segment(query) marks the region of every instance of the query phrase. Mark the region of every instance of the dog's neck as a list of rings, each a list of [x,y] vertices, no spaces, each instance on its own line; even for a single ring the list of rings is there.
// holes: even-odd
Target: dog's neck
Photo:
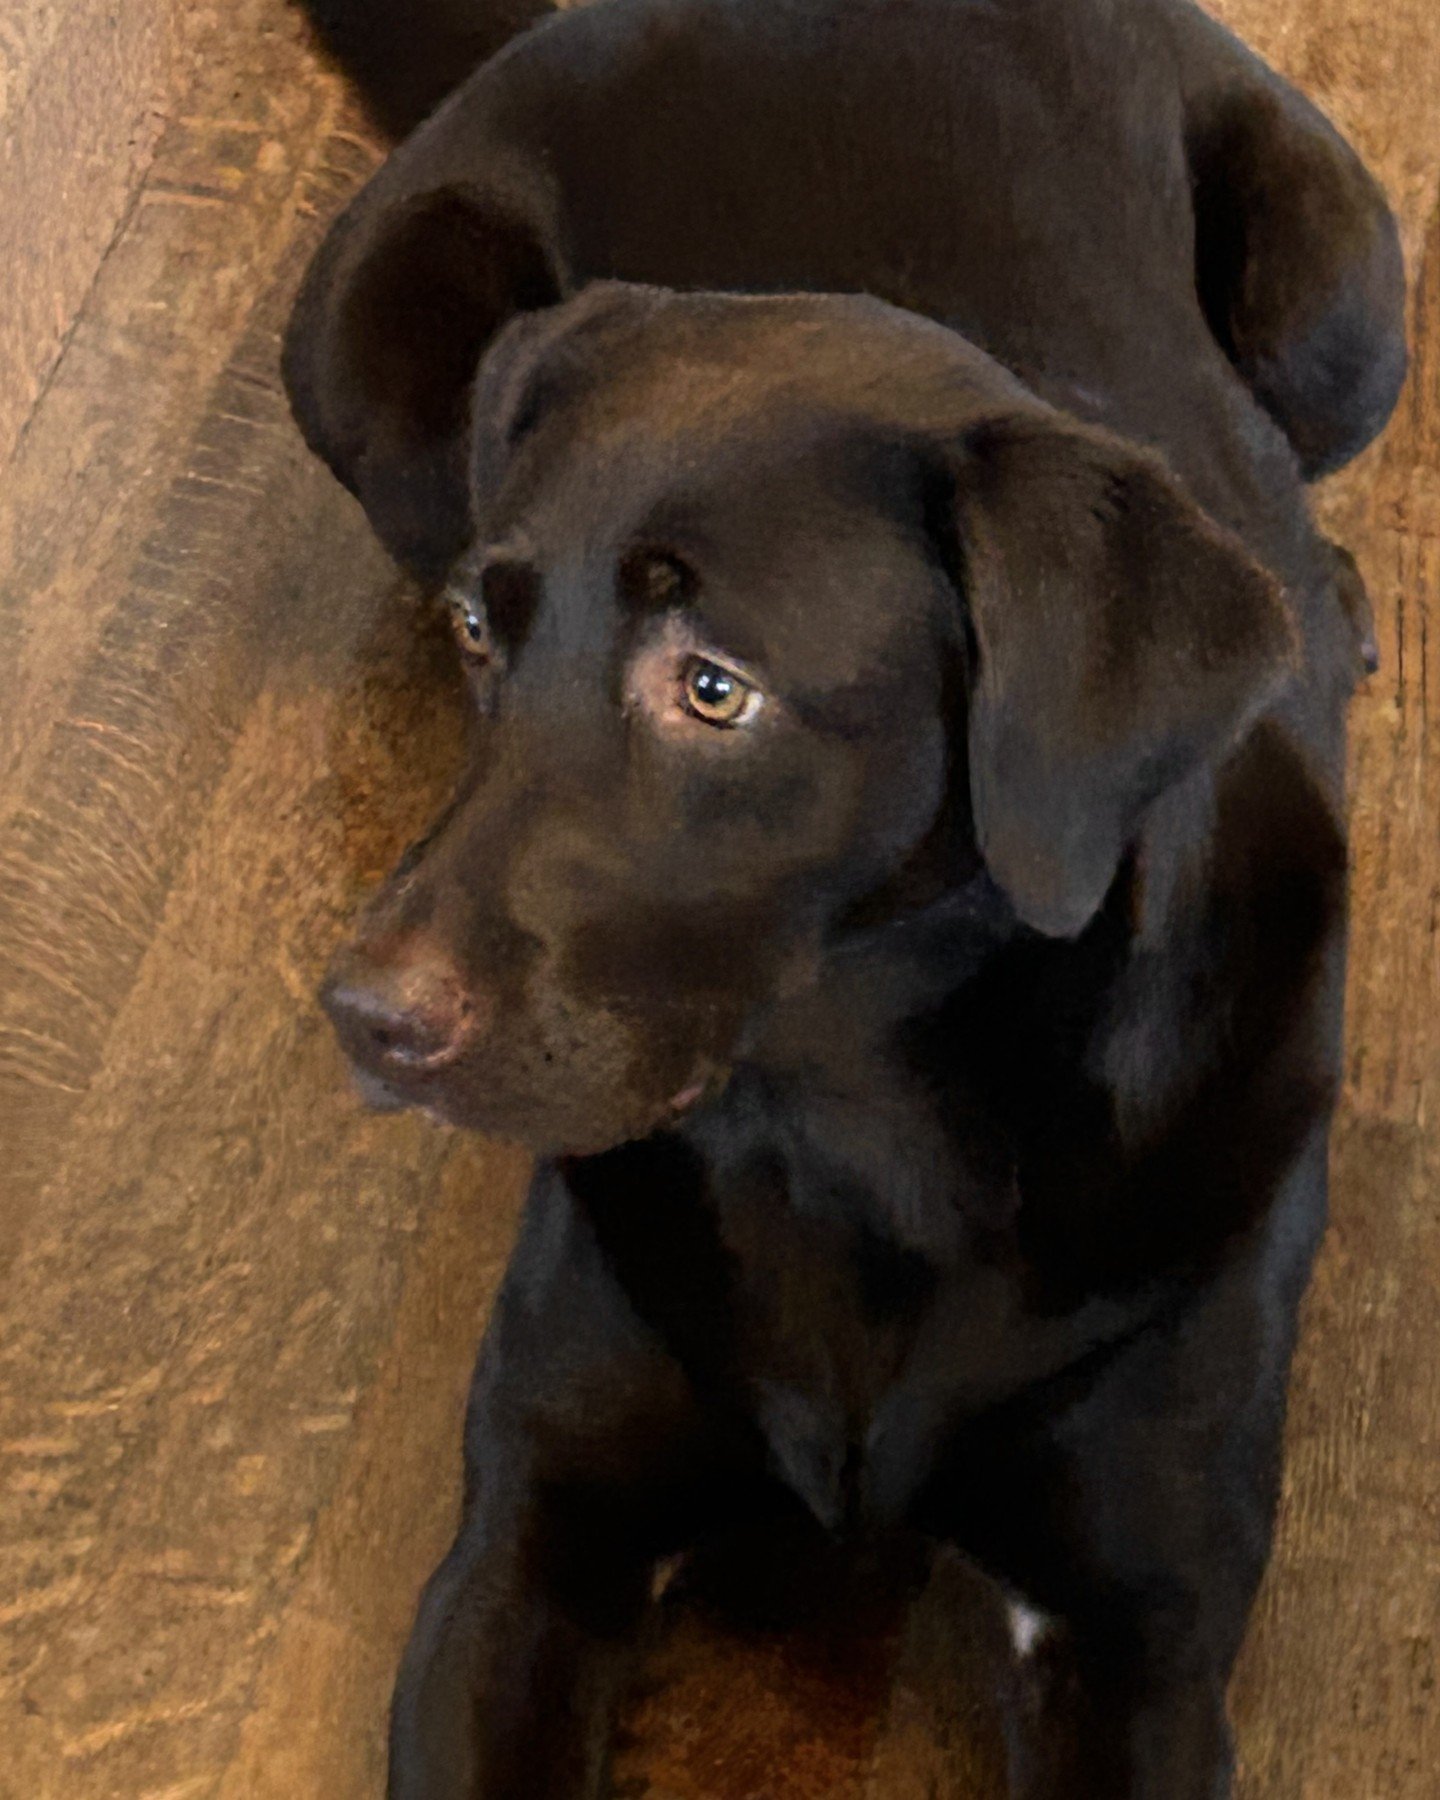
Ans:
[[[794,1206],[855,1221],[942,1261],[973,1254],[1016,1260],[1057,1308],[1079,1293],[1127,1288],[1146,1267],[1190,1268],[1240,1232],[1328,1106],[1334,1084],[1341,1006],[1344,841],[1324,791],[1275,731],[1250,739],[1213,794],[1180,795],[1157,817],[1096,918],[1075,940],[1051,940],[1021,926],[985,878],[836,933],[805,983],[776,1006],[739,1058],[711,1140],[732,1163],[747,1150],[782,1160]]]
[[[1091,1088],[1082,1050],[1103,1013],[1104,995],[1125,955],[1127,902],[1120,893],[1082,940],[1058,945],[1026,929],[982,868],[968,880],[925,901],[866,914],[833,934],[801,981],[757,1023],[737,1060],[727,1090],[694,1133],[728,1163],[763,1154],[781,1158],[796,1208],[852,1221],[947,1263],[973,1250],[976,1238],[1009,1231],[1019,1202],[1015,1133],[1026,1124],[1005,1092],[1024,1067],[1053,1071],[1045,1105],[1064,1105],[1078,1119],[1077,1091]],[[996,1010],[1006,1013],[1005,1042],[996,1042]],[[1052,1010],[1037,1002],[1042,988],[1056,993]],[[1092,1136],[1103,1111],[1092,1107]]]

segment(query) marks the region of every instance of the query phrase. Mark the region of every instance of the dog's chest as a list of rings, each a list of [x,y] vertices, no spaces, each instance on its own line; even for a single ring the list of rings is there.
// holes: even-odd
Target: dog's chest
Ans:
[[[729,1378],[765,1438],[772,1467],[828,1529],[903,1520],[957,1427],[1068,1364],[1128,1325],[1128,1305],[1097,1299],[1063,1315],[1039,1315],[1028,1303],[1016,1265],[962,1251],[945,1259],[904,1244],[852,1213],[801,1210],[761,1182],[722,1209],[721,1229],[728,1260]]]
[[[1088,1303],[1067,1316],[1038,1316],[1028,1301],[1025,1269],[1002,1233],[968,1226],[958,1166],[924,1130],[904,1131],[876,1144],[869,1165],[848,1145],[841,1170],[832,1133],[824,1157],[756,1132],[704,1163],[678,1141],[657,1139],[570,1171],[570,1180],[609,1267],[636,1313],[663,1341],[701,1393],[729,1417],[743,1412],[762,1435],[772,1468],[828,1527],[901,1520],[957,1425],[1063,1366],[1120,1325]],[[882,1168],[899,1178],[881,1190],[874,1180]]]
[[[784,1269],[750,1269],[733,1307],[735,1368],[742,1399],[765,1439],[772,1468],[828,1529],[898,1524],[908,1516],[958,1428],[1063,1368],[1128,1325],[1131,1311],[1124,1303],[1094,1300],[1065,1316],[1037,1317],[1027,1308],[1018,1285],[1001,1269],[975,1264],[938,1273],[904,1265],[894,1268],[895,1290],[876,1295],[873,1268],[847,1280],[844,1257],[837,1264],[792,1253]],[[861,1255],[869,1264],[876,1247],[866,1244]]]
[[[750,1120],[760,1128],[713,1144],[707,1207],[716,1224],[723,1268],[727,1384],[763,1434],[773,1469],[829,1529],[902,1509],[921,1477],[948,1404],[956,1356],[936,1344],[954,1335],[955,1322],[982,1312],[965,1299],[984,1277],[973,1262],[958,1197],[962,1179],[953,1148],[932,1112],[880,1071],[867,1067],[864,1079],[819,1084],[779,1116],[758,1107]]]
[[[862,1232],[823,1221],[787,1218],[780,1229],[756,1207],[727,1218],[727,1241],[737,1260],[739,1276],[732,1295],[736,1371],[748,1406],[766,1438],[774,1468],[827,1526],[837,1527],[863,1508],[869,1437],[888,1395],[902,1378],[933,1296],[934,1274],[921,1260],[871,1240]]]
[[[894,1521],[903,1516],[958,1414],[1007,1390],[1038,1349],[1004,1277],[973,1263],[942,1265],[849,1217],[811,1216],[775,1206],[777,1195],[757,1192],[725,1211],[723,1230],[732,1265],[732,1371],[744,1403],[765,1437],[772,1467],[827,1528]]]

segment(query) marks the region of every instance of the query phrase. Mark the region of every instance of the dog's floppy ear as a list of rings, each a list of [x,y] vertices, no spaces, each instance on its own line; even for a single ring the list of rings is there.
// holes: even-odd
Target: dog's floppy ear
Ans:
[[[366,191],[332,230],[308,273],[291,319],[284,351],[284,377],[294,413],[307,442],[359,498],[378,536],[398,561],[427,579],[442,573],[465,546],[469,531],[466,479],[470,388],[486,344],[514,314],[558,303],[567,284],[544,206],[523,190],[500,197],[459,182],[391,200],[377,185]]]
[[[1076,935],[1099,909],[1149,802],[1229,741],[1274,688],[1293,647],[1293,626],[1275,580],[1188,497],[1157,456],[1058,417],[1017,415],[976,425],[946,461],[975,656],[970,692],[969,749],[971,800],[981,854],[1023,920],[1052,937]]]

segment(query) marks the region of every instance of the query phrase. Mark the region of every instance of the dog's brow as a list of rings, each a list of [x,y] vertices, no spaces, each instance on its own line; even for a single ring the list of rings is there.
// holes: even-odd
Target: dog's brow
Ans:
[[[620,560],[617,577],[617,590],[622,600],[637,610],[647,612],[663,612],[686,604],[693,596],[696,584],[693,572],[675,553],[646,544],[628,551]]]

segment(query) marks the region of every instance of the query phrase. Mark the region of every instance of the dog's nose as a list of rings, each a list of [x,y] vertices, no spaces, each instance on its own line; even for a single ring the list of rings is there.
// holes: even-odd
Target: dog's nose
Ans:
[[[378,949],[350,948],[338,957],[321,990],[321,1001],[345,1049],[361,1066],[381,1073],[439,1069],[456,1060],[471,1034],[476,1009],[458,968],[434,946],[412,940]]]

